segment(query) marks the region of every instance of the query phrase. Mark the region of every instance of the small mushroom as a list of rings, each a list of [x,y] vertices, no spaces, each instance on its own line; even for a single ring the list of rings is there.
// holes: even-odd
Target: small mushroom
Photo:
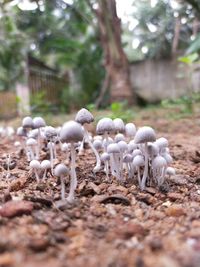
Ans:
[[[70,190],[68,198],[67,198],[69,202],[72,202],[74,199],[74,192],[77,186],[77,179],[75,167],[75,143],[81,141],[83,141],[82,140],[84,136],[84,132],[80,124],[74,121],[67,121],[69,122],[65,123],[60,132],[60,138],[61,142],[65,143],[69,143],[72,145],[70,146],[71,152],[71,175]]]
[[[106,152],[104,152],[101,156],[101,160],[103,161],[105,165],[105,169],[106,175],[107,180],[109,180],[109,165],[110,155]]]
[[[102,118],[102,120],[101,118],[97,124],[96,129],[97,134],[104,135],[105,141],[106,139],[105,144],[105,152],[107,152],[107,147],[109,143],[108,141],[109,133],[112,133],[114,131],[115,127],[113,122],[112,119],[108,118]]]
[[[47,171],[51,169],[51,164],[49,160],[43,160],[41,163],[41,169],[44,170],[43,176],[42,179],[44,181],[46,177],[47,173]]]
[[[107,148],[107,153],[111,155],[110,159],[111,165],[110,163],[111,167],[111,171],[114,176],[116,176],[117,180],[121,181],[122,179],[120,175],[119,163],[119,159],[120,149],[118,145],[119,144],[112,143],[114,144],[109,144]]]
[[[55,167],[54,172],[55,176],[59,177],[61,181],[61,199],[64,200],[65,198],[65,182],[64,180],[67,175],[68,175],[69,171],[65,164],[61,164],[63,163],[59,164]]]
[[[40,170],[41,166],[40,162],[37,160],[32,160],[29,165],[31,169],[32,167],[33,170],[38,184],[40,181],[38,170],[39,171]]]
[[[142,155],[136,155],[133,159],[133,163],[132,163],[135,168],[136,168],[138,176],[137,175],[138,181],[138,183],[141,188],[141,180],[140,167],[142,167],[146,164],[145,163],[144,159]]]
[[[131,139],[134,138],[134,137],[136,133],[136,128],[134,124],[132,123],[127,123],[125,126],[125,133],[127,137]]]
[[[38,147],[36,156],[39,160],[39,156],[41,147],[42,138],[41,140],[41,128],[46,126],[46,124],[43,118],[41,117],[35,117],[33,120],[33,127],[36,129],[38,129]]]

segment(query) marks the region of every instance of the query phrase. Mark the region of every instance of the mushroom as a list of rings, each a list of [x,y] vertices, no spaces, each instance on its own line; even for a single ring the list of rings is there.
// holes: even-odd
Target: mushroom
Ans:
[[[167,168],[167,163],[164,157],[163,157],[159,155],[155,157],[152,161],[153,176],[156,180],[158,184],[158,186],[162,185],[164,181],[165,171],[166,166]]]
[[[63,163],[59,164],[55,167],[54,172],[55,176],[59,177],[61,182],[61,199],[64,200],[65,198],[65,182],[64,180],[67,175],[68,175],[69,171],[65,164],[61,164]]]
[[[121,118],[117,118],[113,120],[115,131],[118,133],[124,133],[125,129],[125,126],[123,120]]]
[[[103,161],[105,165],[105,169],[106,175],[107,180],[109,180],[109,165],[110,155],[106,152],[104,152],[101,156],[101,160]]]
[[[144,159],[142,155],[137,155],[133,158],[133,162],[132,163],[134,168],[136,168],[137,172],[138,183],[141,188],[141,182],[142,182],[141,180],[140,167],[142,167],[146,164],[145,163]]]
[[[102,118],[102,120],[101,118],[97,124],[96,129],[97,134],[104,135],[105,141],[105,152],[107,152],[107,147],[109,143],[108,138],[109,137],[108,134],[114,131],[115,127],[113,122],[112,119],[108,118]]]
[[[33,170],[38,184],[40,181],[40,180],[38,172],[40,170],[41,166],[40,162],[37,160],[32,160],[29,165]]]
[[[132,167],[131,165],[133,160],[133,156],[130,154],[126,154],[125,156],[124,154],[123,160],[123,164],[124,162],[128,173],[128,177],[131,178],[132,178],[133,175],[132,170],[133,172]]]
[[[46,139],[49,140],[48,144],[49,152],[50,150],[50,155],[51,171],[53,175],[54,158],[56,157],[56,151],[54,141],[54,139],[57,135],[56,129],[55,128],[51,126],[47,126],[46,128],[45,126],[45,130],[44,134]]]
[[[74,192],[77,186],[77,179],[75,167],[75,148],[74,144],[77,142],[82,141],[82,140],[84,136],[84,132],[80,124],[74,121],[67,121],[69,122],[65,123],[60,132],[60,139],[62,143],[69,143],[72,145],[70,146],[71,152],[71,175],[70,190],[68,198],[69,203],[70,202],[74,200]]]
[[[51,164],[49,160],[43,160],[41,163],[41,169],[44,170],[44,171],[42,179],[44,182],[45,177],[46,179],[47,172],[50,168],[51,170]]]
[[[46,124],[43,118],[41,117],[35,117],[33,120],[33,127],[36,129],[38,129],[38,147],[36,155],[37,158],[39,158],[39,155],[41,147],[41,141],[42,143],[41,136],[41,128],[46,126]]]
[[[132,123],[127,123],[125,126],[125,132],[126,136],[130,139],[134,138],[134,137],[136,133],[136,128],[134,124]]]
[[[174,168],[172,167],[167,167],[166,170],[166,176],[167,174],[169,179],[171,176],[176,174],[176,172]]]
[[[120,173],[120,177],[122,177],[123,167],[123,156],[125,152],[126,151],[128,150],[128,146],[126,142],[124,141],[120,141],[119,143],[118,141],[118,145],[120,150],[120,158],[119,167]]]
[[[125,136],[121,133],[117,133],[119,134],[116,134],[114,139],[116,143],[120,142],[121,141],[125,141]]]
[[[113,144],[109,144],[107,148],[107,153],[111,155],[110,159],[111,165],[110,163],[111,167],[111,171],[114,176],[116,176],[117,180],[121,181],[121,179],[122,179],[120,175],[119,164],[119,159],[120,149],[118,145],[119,144],[114,143]]]
[[[31,128],[32,130],[33,126],[33,119],[29,116],[27,116],[23,118],[22,122],[22,126],[24,129],[28,129]]]
[[[30,154],[30,158],[31,160],[35,159],[35,156],[34,149],[38,148],[37,147],[37,141],[35,139],[31,138],[29,138],[28,140],[27,138],[26,144],[28,148],[28,150]]]
[[[148,163],[149,158],[148,153],[148,142],[154,142],[156,139],[156,137],[154,129],[150,127],[146,126],[142,127],[136,132],[136,134],[134,140],[135,144],[144,144],[144,149],[145,165],[142,179],[140,188],[142,189],[140,190],[144,190],[146,185],[146,181],[148,176],[148,169],[149,161]]]
[[[79,123],[83,126],[84,132],[84,138],[88,143],[92,150],[95,155],[96,159],[96,165],[93,170],[94,172],[98,172],[100,170],[101,166],[101,160],[99,155],[97,151],[93,145],[90,138],[87,130],[85,126],[85,124],[89,124],[94,121],[94,117],[93,116],[87,109],[83,108],[81,110],[80,109],[76,115],[75,120],[75,121]]]

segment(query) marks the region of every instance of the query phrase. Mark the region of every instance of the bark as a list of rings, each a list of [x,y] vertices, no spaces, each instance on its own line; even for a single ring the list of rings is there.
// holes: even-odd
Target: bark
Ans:
[[[174,33],[174,36],[172,46],[172,54],[175,55],[176,55],[177,50],[178,46],[180,33],[181,23],[179,16],[178,18],[176,18]]]
[[[104,65],[108,76],[110,80],[110,90],[111,102],[126,100],[130,103],[134,102],[132,89],[130,80],[129,65],[127,58],[123,50],[121,39],[121,22],[117,15],[116,10],[116,4],[115,0],[98,0],[98,9],[95,10],[97,17],[99,26],[100,34],[101,41],[104,53]]]

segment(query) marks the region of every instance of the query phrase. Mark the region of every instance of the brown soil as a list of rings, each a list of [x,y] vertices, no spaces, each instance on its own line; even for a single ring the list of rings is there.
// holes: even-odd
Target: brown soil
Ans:
[[[110,184],[105,181],[105,176],[102,172],[95,176],[92,172],[94,164],[94,157],[90,150],[86,150],[84,155],[78,158],[77,169],[79,183],[76,193],[76,202],[72,205],[67,205],[62,209],[58,209],[56,204],[60,197],[60,185],[58,180],[54,177],[49,176],[48,180],[43,184],[37,186],[33,174],[29,169],[25,156],[14,152],[13,144],[15,140],[2,140],[0,147],[1,159],[0,200],[1,206],[0,215],[0,266],[27,267],[65,267],[69,266],[78,267],[161,267],[200,267],[200,152],[200,122],[198,118],[175,121],[148,119],[136,122],[137,126],[149,125],[155,128],[159,136],[168,138],[172,155],[174,159],[173,165],[176,169],[176,175],[168,180],[168,184],[159,190],[155,188],[147,188],[146,192],[141,192],[136,184],[129,182],[122,185],[113,180]],[[6,172],[3,167],[5,153],[11,153],[12,158],[16,163],[16,167],[11,171],[12,175],[10,179],[5,179]],[[17,205],[12,200],[18,200]]]

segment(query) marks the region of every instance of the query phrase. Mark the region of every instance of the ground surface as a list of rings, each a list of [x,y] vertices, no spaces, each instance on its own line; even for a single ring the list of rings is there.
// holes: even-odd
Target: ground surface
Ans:
[[[37,186],[29,169],[25,157],[13,152],[13,144],[15,140],[2,140],[0,146],[0,154],[12,153],[12,159],[16,160],[17,165],[12,171],[12,177],[7,183],[3,177],[5,172],[2,166],[5,160],[1,159],[0,200],[1,205],[0,228],[0,266],[27,267],[65,267],[69,266],[78,267],[156,267],[200,267],[200,153],[200,118],[196,116],[175,121],[159,117],[155,120],[154,116],[145,116],[135,121],[137,126],[149,125],[155,127],[158,137],[163,136],[169,139],[171,153],[174,159],[173,165],[176,169],[177,174],[168,181],[169,187],[162,188],[162,192],[154,188],[148,188],[146,192],[141,192],[136,185],[129,183],[120,186],[115,180],[110,184],[104,181],[105,175],[101,173],[94,176],[92,170],[94,163],[94,156],[88,148],[78,160],[77,169],[79,183],[76,195],[77,202],[63,210],[59,210],[55,205],[60,196],[60,185],[54,177],[49,178],[45,183]],[[25,200],[30,202],[19,202],[17,214],[14,215],[16,208],[11,206],[10,197],[14,200]],[[18,216],[24,212],[28,215]],[[19,211],[19,205],[23,206]],[[7,218],[13,214],[13,218]]]

